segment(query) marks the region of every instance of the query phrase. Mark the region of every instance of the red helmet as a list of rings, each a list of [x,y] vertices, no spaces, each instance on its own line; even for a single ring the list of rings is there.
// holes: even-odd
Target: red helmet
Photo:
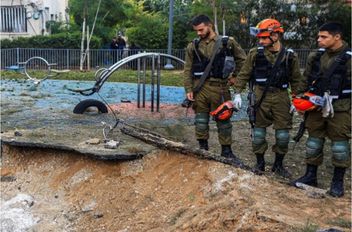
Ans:
[[[313,110],[317,108],[317,105],[313,103],[310,99],[312,97],[318,97],[318,96],[312,93],[306,92],[303,96],[299,98],[295,98],[292,100],[293,104],[297,111],[306,112],[304,111],[309,111]]]
[[[234,110],[235,110],[233,103],[230,101],[225,101],[227,102],[222,103],[217,109],[211,112],[210,113],[211,116],[213,116],[213,119],[216,121],[224,121],[230,119],[232,115]]]
[[[265,19],[263,20],[257,24],[256,28],[257,30],[256,36],[259,37],[265,37],[270,36],[272,32],[275,32],[284,33],[284,30],[281,25],[280,22],[274,19]]]

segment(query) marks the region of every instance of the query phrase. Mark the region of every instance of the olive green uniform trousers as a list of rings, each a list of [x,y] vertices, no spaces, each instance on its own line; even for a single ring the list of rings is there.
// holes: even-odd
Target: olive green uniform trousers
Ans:
[[[256,119],[255,128],[266,128],[272,125],[275,130],[287,130],[292,128],[292,114],[289,112],[290,110],[291,103],[287,89],[281,89],[270,87],[266,93],[265,97],[256,112]],[[256,154],[264,154],[268,148],[268,144],[264,137],[264,142],[257,143],[253,142],[252,144],[253,152]],[[272,148],[273,152],[281,154],[286,154],[288,151],[288,140],[282,145],[274,144]],[[258,85],[255,89],[256,99],[257,103],[259,101],[263,93],[264,87],[258,87]]]
[[[309,137],[321,139],[324,144],[326,135],[331,141],[346,141],[350,140],[351,136],[351,111],[340,111],[335,113],[333,118],[323,118],[321,111],[310,111],[306,120],[306,127],[309,133]],[[332,165],[339,167],[349,167],[351,162],[351,155],[349,152],[348,156],[344,156],[340,158],[333,155],[332,158]],[[323,152],[321,151],[319,155],[306,157],[306,163],[319,166],[323,163]]]
[[[206,80],[200,91],[196,94],[194,103],[193,108],[196,114],[195,119],[195,133],[197,139],[209,139],[209,113],[214,110],[224,102],[232,99],[229,89],[227,85],[227,80],[221,81],[212,81]],[[230,119],[225,121],[218,121],[216,122],[218,130],[218,138],[221,145],[232,145],[232,125]]]

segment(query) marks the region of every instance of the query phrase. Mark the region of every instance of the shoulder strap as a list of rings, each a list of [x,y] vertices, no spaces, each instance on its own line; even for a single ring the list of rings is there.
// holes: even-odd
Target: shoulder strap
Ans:
[[[198,93],[202,87],[204,83],[207,78],[209,73],[212,66],[212,64],[216,55],[216,54],[220,47],[222,39],[221,35],[216,42],[214,46],[212,55],[208,64],[205,69],[205,70],[202,75],[200,79],[199,83],[193,90],[194,93]]]
[[[198,46],[199,48],[199,39],[197,38],[192,41],[192,42],[194,46],[194,51],[199,61],[201,61],[201,59],[199,53]]]
[[[324,73],[323,78],[330,78],[331,76],[334,72],[337,67],[341,64],[343,64],[347,62],[347,60],[351,58],[350,54],[350,50],[351,49],[347,48],[343,50],[343,51],[335,60],[331,65],[328,70]]]

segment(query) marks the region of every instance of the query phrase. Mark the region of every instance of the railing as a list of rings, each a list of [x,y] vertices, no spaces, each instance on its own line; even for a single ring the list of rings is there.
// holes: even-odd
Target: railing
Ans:
[[[50,49],[28,48],[14,48],[12,49],[1,49],[0,52],[1,59],[0,69],[3,70],[11,66],[18,65],[18,63],[23,62],[34,56],[42,57],[50,63],[56,63],[55,69],[63,69],[78,70],[80,67],[80,49]],[[167,49],[156,49],[134,50],[125,50],[121,55],[118,50],[102,49],[91,49],[89,52],[89,62],[90,67],[87,67],[87,60],[84,66],[84,69],[97,69],[103,67],[109,67],[121,59],[139,52],[167,53]],[[306,64],[308,55],[311,50],[309,49],[294,49],[298,55],[300,63],[300,68],[304,69]],[[177,62],[170,60],[165,57],[161,57],[161,63],[162,67],[170,62],[174,67],[175,69],[179,70],[183,69],[183,65]],[[183,60],[185,59],[185,49],[172,49],[172,55]],[[134,64],[132,60],[131,64],[127,64],[121,69],[128,69],[133,67]],[[151,67],[152,63],[147,63],[147,67]],[[247,53],[249,49],[245,49]]]

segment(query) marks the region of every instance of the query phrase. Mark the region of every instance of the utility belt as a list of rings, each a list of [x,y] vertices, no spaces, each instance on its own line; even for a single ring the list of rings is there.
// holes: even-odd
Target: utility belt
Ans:
[[[209,79],[204,82],[210,86],[224,87],[228,86],[227,83],[227,79],[225,82],[222,78],[222,81],[216,80],[211,80]]]
[[[258,86],[259,90],[264,91],[265,91],[265,88],[267,92],[273,93],[282,91],[286,91],[287,88],[280,88],[272,86],[267,87],[267,88],[264,86]]]
[[[193,78],[196,79],[200,79],[203,74],[203,72],[194,72],[193,74]],[[220,77],[215,77],[210,71],[209,77],[208,75],[207,79],[210,78],[214,79],[227,80],[227,76],[226,78]]]

